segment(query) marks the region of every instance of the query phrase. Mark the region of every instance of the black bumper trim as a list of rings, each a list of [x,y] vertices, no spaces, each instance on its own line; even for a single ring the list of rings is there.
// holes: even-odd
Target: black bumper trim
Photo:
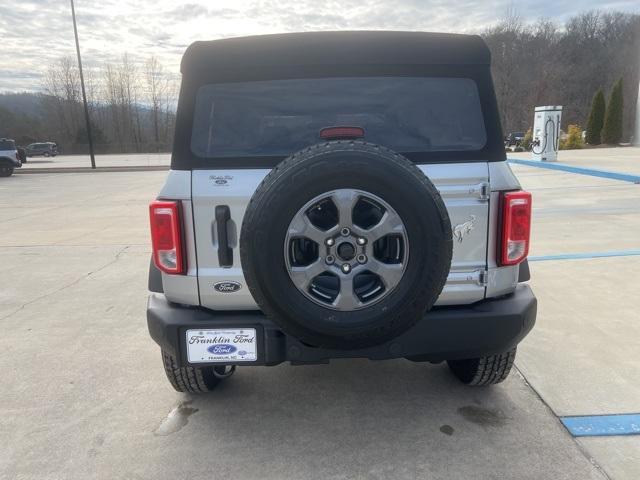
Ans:
[[[425,314],[422,320],[402,335],[386,343],[370,348],[355,350],[338,350],[310,347],[283,333],[280,328],[259,311],[221,312],[172,304],[161,294],[152,294],[148,299],[147,318],[149,332],[156,343],[175,357],[181,366],[188,365],[184,346],[185,330],[190,329],[227,328],[257,328],[258,360],[254,362],[238,362],[237,365],[274,365],[287,361],[295,364],[312,363],[324,363],[334,358],[366,358],[377,360],[407,357],[413,360],[426,361],[472,358],[502,353],[516,346],[532,328],[536,320],[537,301],[528,285],[519,284],[513,294],[497,299],[486,300],[472,305],[435,308]]]
[[[530,269],[528,264],[528,260],[525,259],[519,266],[519,272],[518,281],[519,283],[529,281],[531,277],[530,273]]]
[[[22,162],[18,160],[11,157],[6,156],[2,156],[1,158],[0,156],[0,166],[4,166],[12,168],[21,168],[22,164]]]
[[[150,261],[148,281],[148,290],[152,292],[160,293],[164,293],[163,286],[162,277],[161,272],[155,264],[151,255]]]

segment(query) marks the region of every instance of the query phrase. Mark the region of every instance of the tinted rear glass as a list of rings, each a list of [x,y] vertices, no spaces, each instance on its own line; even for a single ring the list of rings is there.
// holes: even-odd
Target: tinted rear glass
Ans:
[[[205,85],[198,90],[192,131],[191,148],[194,154],[200,157],[229,157],[286,155],[320,141],[319,133],[324,127],[343,126],[362,127],[365,131],[365,140],[383,145],[400,152],[456,151],[473,151],[482,149],[486,142],[486,134],[476,82],[467,78],[417,77],[355,77],[281,80]]]
[[[7,140],[3,139],[1,140],[0,141],[0,150],[14,150],[16,149],[14,140]]]

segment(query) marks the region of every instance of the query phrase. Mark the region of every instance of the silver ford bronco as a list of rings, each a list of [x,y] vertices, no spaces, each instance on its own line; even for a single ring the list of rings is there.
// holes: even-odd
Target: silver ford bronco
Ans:
[[[419,362],[447,362],[452,372],[466,385],[489,385],[505,380],[512,366],[518,342],[534,327],[537,302],[529,286],[528,255],[532,196],[522,190],[506,162],[502,134],[490,71],[490,52],[479,36],[398,32],[323,32],[246,37],[195,43],[188,48],[181,63],[182,79],[170,173],[157,199],[149,205],[153,254],[149,275],[148,328],[160,348],[167,377],[177,391],[208,392],[235,371],[236,366],[327,363],[332,358],[406,359]]]

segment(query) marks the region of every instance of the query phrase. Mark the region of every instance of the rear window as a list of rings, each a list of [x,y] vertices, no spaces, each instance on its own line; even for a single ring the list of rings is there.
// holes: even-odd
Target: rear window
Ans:
[[[14,140],[0,139],[0,150],[14,150],[16,149]]]
[[[191,148],[194,154],[200,157],[283,156],[320,141],[319,133],[324,127],[343,126],[362,127],[365,131],[365,140],[383,145],[399,152],[462,151],[482,150],[486,142],[486,133],[476,82],[467,78],[421,77],[353,77],[279,80],[205,85],[198,90],[192,131]]]

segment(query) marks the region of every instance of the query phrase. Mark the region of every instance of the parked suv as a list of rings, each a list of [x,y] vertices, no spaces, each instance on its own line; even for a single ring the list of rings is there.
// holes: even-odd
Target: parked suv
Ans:
[[[384,32],[335,32],[259,36],[193,43],[182,58],[182,81],[171,166],[166,182],[150,209],[153,255],[149,275],[148,328],[160,347],[166,375],[177,391],[207,392],[233,373],[236,366],[325,363],[334,358],[407,359],[419,362],[445,362],[464,384],[484,385],[502,382],[510,372],[518,343],[534,326],[537,301],[525,281],[530,278],[527,264],[532,196],[523,190],[507,165],[491,76],[489,51],[479,36]]]
[[[47,157],[54,157],[58,154],[57,148],[57,144],[53,142],[45,142],[41,143],[32,143],[26,147],[26,153],[28,157],[42,156]]]
[[[15,168],[20,168],[22,164],[18,154],[14,140],[4,138],[0,138],[0,177],[8,177],[12,175]]]

